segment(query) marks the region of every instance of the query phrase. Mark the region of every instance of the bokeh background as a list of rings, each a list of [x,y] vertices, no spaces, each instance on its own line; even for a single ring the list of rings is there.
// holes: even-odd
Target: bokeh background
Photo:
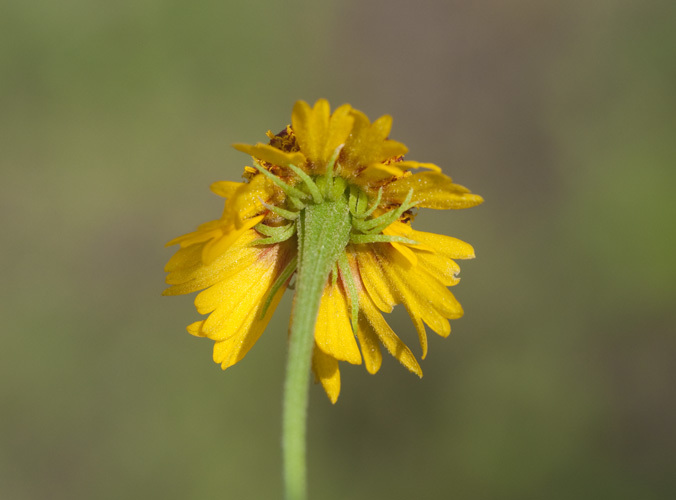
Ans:
[[[248,158],[230,148],[231,142],[255,142],[287,125],[294,100],[326,97],[335,105],[348,102],[374,118],[387,113],[395,117],[392,137],[408,144],[411,158],[438,163],[458,182],[485,196],[485,205],[466,211],[421,213],[417,227],[454,235],[475,244],[478,259],[463,263],[462,282],[454,290],[467,311],[448,340],[433,337],[420,381],[388,357],[377,377],[360,367],[344,366],[340,401],[333,407],[318,387],[312,387],[309,438],[310,491],[316,499],[670,499],[676,497],[676,400],[674,395],[676,339],[676,3],[669,1],[460,1],[438,0],[263,1],[91,0],[11,0],[0,3],[0,216],[2,244],[0,383],[0,499],[275,499],[281,493],[280,409],[290,297],[286,298],[267,332],[243,362],[224,373],[211,360],[211,342],[188,336],[184,326],[198,318],[190,297],[161,297],[164,264],[173,252],[162,244],[219,215],[222,201],[207,190],[214,180],[237,180]],[[390,323],[420,354],[407,316],[396,310]]]

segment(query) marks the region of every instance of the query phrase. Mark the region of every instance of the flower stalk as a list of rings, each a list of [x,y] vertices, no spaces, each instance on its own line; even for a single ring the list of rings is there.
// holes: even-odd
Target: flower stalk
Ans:
[[[346,197],[340,193],[335,200],[328,199],[318,204],[311,204],[301,211],[298,220],[298,274],[291,322],[289,347],[284,394],[283,421],[283,446],[285,499],[290,500],[306,500],[306,429],[309,383],[315,326],[321,299],[328,276],[348,242],[351,226],[351,219]]]

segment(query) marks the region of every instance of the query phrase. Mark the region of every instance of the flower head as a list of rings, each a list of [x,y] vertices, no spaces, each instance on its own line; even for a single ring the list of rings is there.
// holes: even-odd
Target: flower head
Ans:
[[[209,316],[188,326],[189,333],[215,341],[213,359],[225,369],[241,360],[262,334],[285,290],[325,239],[337,248],[319,286],[323,286],[315,322],[312,370],[333,403],[340,393],[339,361],[364,365],[369,373],[377,373],[382,363],[381,345],[415,375],[423,376],[414,354],[389,327],[382,314],[391,312],[394,306],[401,303],[407,310],[418,333],[423,359],[427,352],[426,326],[445,338],[450,332],[449,320],[461,317],[464,311],[447,287],[458,284],[456,259],[474,258],[472,246],[452,237],[417,231],[411,228],[415,208],[452,209],[473,207],[483,201],[481,197],[454,183],[436,165],[403,159],[408,150],[402,143],[388,139],[393,119],[386,115],[371,123],[363,113],[346,104],[331,112],[327,100],[320,99],[312,107],[301,100],[295,104],[290,125],[276,135],[268,131],[268,144],[235,144],[235,148],[252,156],[253,164],[244,168],[244,182],[218,181],[211,186],[212,191],[226,199],[222,218],[201,225],[197,230],[168,242],[181,246],[166,266],[168,287],[166,296],[200,291],[195,301],[198,312]],[[306,233],[312,224],[314,206],[335,212],[334,218],[344,221],[343,229],[320,233],[313,247]]]

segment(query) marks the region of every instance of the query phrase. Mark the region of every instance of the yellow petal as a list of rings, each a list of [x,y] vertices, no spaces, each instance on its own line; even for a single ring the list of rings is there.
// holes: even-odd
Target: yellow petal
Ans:
[[[402,176],[404,171],[399,167],[399,163],[391,164],[376,163],[369,166],[360,174],[360,176],[374,181],[379,180]]]
[[[422,352],[421,359],[425,359],[427,355],[428,349],[428,344],[426,331],[422,320],[414,311],[408,310],[409,314],[417,331]]]
[[[420,255],[420,251],[435,253],[446,258],[453,259],[472,259],[476,256],[473,247],[469,244],[453,237],[432,233],[413,230],[409,224],[396,221],[383,230],[383,234],[401,236],[415,241],[419,244],[409,246]]]
[[[421,168],[428,169],[437,172],[441,172],[441,168],[436,165],[432,163],[426,163],[404,160],[406,161],[396,162],[395,164],[399,169],[406,170]]]
[[[219,196],[226,198],[230,198],[244,183],[229,181],[218,181],[213,183],[212,183],[210,187],[211,191]]]
[[[223,220],[233,222],[238,230],[245,225],[245,220],[266,210],[262,204],[261,200],[268,202],[275,192],[272,183],[263,175],[255,175],[249,182],[241,185],[226,202],[224,207]]]
[[[339,396],[341,385],[338,361],[334,358],[326,354],[316,346],[313,350],[312,365],[312,369],[316,377],[321,383],[330,401],[335,404]]]
[[[359,273],[363,284],[369,295],[380,310],[388,313],[392,311],[393,307],[397,302],[392,293],[392,284],[386,278],[380,265],[371,249],[371,245],[358,245],[356,255],[359,266]]]
[[[173,262],[171,271],[166,278],[167,283],[175,285],[165,291],[164,295],[175,295],[189,293],[203,289],[247,268],[255,262],[265,250],[247,245],[260,237],[255,230],[249,230],[224,253],[209,265],[204,265],[201,256],[203,244],[194,245],[178,251],[176,255],[180,254],[180,258]]]
[[[413,240],[417,243],[412,244],[406,243],[392,243],[393,246],[403,254],[407,252],[400,250],[400,248],[410,248],[419,251],[434,252],[433,248],[413,238],[413,232],[409,224],[396,221],[382,231],[384,235],[399,236]],[[416,259],[415,255],[407,254],[403,256],[413,265],[416,266]]]
[[[453,183],[450,178],[438,172],[422,172],[401,178],[387,185],[383,193],[383,199],[390,202],[403,203],[408,193],[412,188],[413,192],[412,201],[419,207],[438,209],[457,209],[473,207],[483,202],[483,197],[471,193],[467,188]]]
[[[362,360],[351,326],[350,317],[347,307],[347,300],[339,285],[328,282],[322,296],[315,328],[315,340],[317,347],[327,354],[338,360],[346,361],[352,364],[361,364]]]
[[[205,263],[209,264],[236,242],[243,234],[262,220],[263,216],[253,217],[264,208],[260,200],[269,198],[272,193],[272,187],[263,176],[257,176],[252,179],[250,183],[232,183],[238,186],[228,186],[226,190],[230,196],[225,203],[224,215],[222,219],[208,222],[200,225],[197,231],[176,238],[167,243],[167,247],[178,243],[182,247],[187,247],[200,243],[205,243],[202,249],[202,257]]]
[[[325,135],[328,129],[328,125],[330,114],[330,105],[326,99],[318,99],[312,108],[307,102],[300,100],[296,102],[292,111],[292,127],[296,136],[300,148],[308,158],[315,159],[320,156],[323,144],[320,141],[321,137]]]
[[[180,236],[171,240],[165,244],[165,248],[171,246],[178,244],[182,247],[186,247],[198,243],[210,240],[212,238],[219,235],[223,222],[220,220],[214,220],[201,224],[196,231]]]
[[[201,263],[201,247],[203,246],[198,244],[179,248],[169,260],[165,266],[164,270],[169,273],[177,270],[195,267]],[[175,284],[174,282],[170,281],[168,276],[167,279],[167,284]],[[178,281],[179,283],[184,281]]]
[[[346,158],[345,162],[348,172],[358,168],[374,165],[404,154],[408,151],[405,145],[387,138],[391,129],[392,119],[390,115],[384,115],[371,124],[365,114],[355,109],[350,112],[354,118],[354,124],[353,129],[344,149]]]
[[[251,229],[257,224],[263,220],[264,216],[254,217],[243,222],[240,228],[233,226],[224,234],[219,238],[215,238],[205,244],[202,253],[202,259],[205,265],[208,265],[212,263],[221,255],[226,251],[245,233]]]
[[[326,137],[328,131],[330,112],[330,107],[328,101],[324,99],[319,99],[312,108],[304,101],[297,101],[294,106],[292,113],[292,126],[301,150],[310,161],[316,161],[321,158],[324,144],[322,139]]]
[[[447,319],[457,319],[463,316],[463,309],[453,294],[436,280],[418,274],[412,277],[408,275],[409,280],[402,287],[402,296],[407,304],[422,317],[429,326],[438,334],[445,337],[450,333],[450,325]]]
[[[216,342],[214,346],[213,356],[216,363],[220,363],[223,370],[241,361],[260,337],[268,324],[285,291],[285,287],[281,287],[273,298],[264,318],[259,318],[261,310],[262,304],[256,309],[252,311],[252,321],[244,325],[236,335],[224,341]]]
[[[350,114],[351,109],[349,105],[340,106],[331,115],[328,101],[324,99],[319,99],[312,108],[304,101],[296,102],[292,114],[292,125],[300,148],[318,173],[322,173],[337,147],[344,144],[352,128],[354,119]]]
[[[381,186],[385,181],[389,182],[393,177],[396,178],[401,177],[404,173],[404,171],[392,165],[377,163],[361,169],[357,163],[356,168],[358,173],[355,177],[349,168],[344,174],[346,176],[352,176],[351,181],[364,189],[368,190],[371,188],[375,189],[376,186]]]
[[[419,264],[429,275],[433,276],[441,282],[445,286],[452,286],[457,284],[461,280],[456,276],[460,272],[460,268],[454,260],[438,254],[429,252],[419,252],[417,255]]]
[[[357,334],[361,348],[365,366],[368,372],[372,374],[377,373],[381,366],[382,362],[382,355],[377,335],[375,333],[372,327],[363,314],[360,314],[359,318]]]
[[[404,244],[396,242],[392,243],[393,248],[397,250],[400,254],[403,257],[410,267],[416,267],[418,263],[417,255],[408,247]]]
[[[232,146],[237,150],[248,154],[255,158],[274,165],[287,166],[291,164],[300,167],[305,163],[305,157],[300,152],[291,152],[287,153],[269,145],[260,143],[252,145],[237,143]]]
[[[272,285],[287,264],[289,256],[277,254],[279,245],[275,245],[244,272],[232,275],[199,294],[196,298],[195,305],[200,313],[211,313],[201,328],[209,338],[216,340],[224,340],[238,333],[240,329],[252,323],[263,306],[266,296]]]
[[[472,259],[476,256],[473,247],[469,244],[453,237],[431,233],[411,230],[407,233],[407,237],[419,242],[428,247],[433,249],[434,252],[450,259]]]
[[[230,338],[224,341],[215,342],[213,349],[213,361],[218,364],[222,364],[222,369],[226,369],[226,367],[223,367],[224,360],[228,358],[231,354],[236,346],[235,338]]]
[[[390,353],[395,358],[410,371],[422,378],[422,371],[415,357],[410,350],[399,338],[392,330],[366,294],[363,294],[360,298],[360,306],[378,338]]]
[[[239,273],[208,288],[199,293],[195,299],[195,305],[199,314],[209,314],[218,309],[218,313],[208,320],[203,329],[207,334],[216,329],[214,325],[218,316],[225,314],[228,318],[224,325],[234,333],[249,311],[255,308],[260,297],[266,295],[266,290],[257,284],[266,285],[269,272],[263,265],[257,262],[254,266],[250,266],[245,272]],[[221,340],[230,335],[222,334],[217,337],[211,336],[213,340]]]
[[[203,337],[207,336],[203,333],[202,328],[204,321],[202,320],[203,321],[198,321],[191,324],[187,326],[187,330],[191,335],[199,337]]]
[[[242,331],[248,331],[255,322],[260,310],[257,306],[257,302],[265,299],[266,293],[261,294],[255,294],[255,300],[237,301],[232,299],[223,304],[223,308],[216,309],[205,321],[201,328],[201,333],[212,340],[217,341],[224,341],[241,335]],[[221,320],[224,314],[228,314],[228,321],[216,323],[208,321],[214,318]],[[253,294],[251,288],[241,292]]]
[[[345,143],[352,129],[354,120],[350,113],[352,108],[349,104],[344,104],[336,109],[331,115],[322,153],[321,157],[317,159],[323,168],[328,163],[337,148]]]
[[[408,269],[398,263],[395,249],[384,247],[377,250],[381,256],[382,268],[389,280],[393,283],[395,292],[399,301],[404,303],[407,309],[419,315],[430,327],[434,331],[442,336],[447,336],[450,332],[450,325],[447,318],[459,318],[462,314],[462,308],[451,292],[436,279],[416,268]]]

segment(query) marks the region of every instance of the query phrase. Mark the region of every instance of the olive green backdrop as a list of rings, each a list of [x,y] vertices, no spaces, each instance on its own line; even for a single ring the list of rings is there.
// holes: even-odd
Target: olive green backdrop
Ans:
[[[395,118],[392,137],[409,145],[411,159],[435,162],[461,184],[486,197],[485,205],[466,211],[421,213],[416,227],[457,236],[474,244],[478,259],[463,263],[462,282],[454,290],[467,311],[448,339],[432,338],[421,381],[388,358],[376,377],[360,367],[344,366],[340,402],[332,407],[319,387],[312,387],[309,438],[310,490],[315,499],[671,499],[676,495],[675,459],[676,243],[676,6],[675,2],[487,0],[221,2],[64,0],[11,1],[0,4],[0,223],[2,227],[0,389],[0,499],[275,499],[281,495],[280,405],[290,298],[286,298],[266,333],[242,363],[224,373],[211,360],[211,342],[190,337],[184,327],[198,318],[190,297],[161,297],[164,264],[172,253],[163,243],[219,215],[223,202],[207,190],[214,180],[237,180],[248,158],[230,148],[232,142],[255,142],[287,125],[294,100],[327,97],[334,106],[347,102],[375,118],[387,112]],[[405,314],[397,311],[389,321],[419,355],[414,331]]]

